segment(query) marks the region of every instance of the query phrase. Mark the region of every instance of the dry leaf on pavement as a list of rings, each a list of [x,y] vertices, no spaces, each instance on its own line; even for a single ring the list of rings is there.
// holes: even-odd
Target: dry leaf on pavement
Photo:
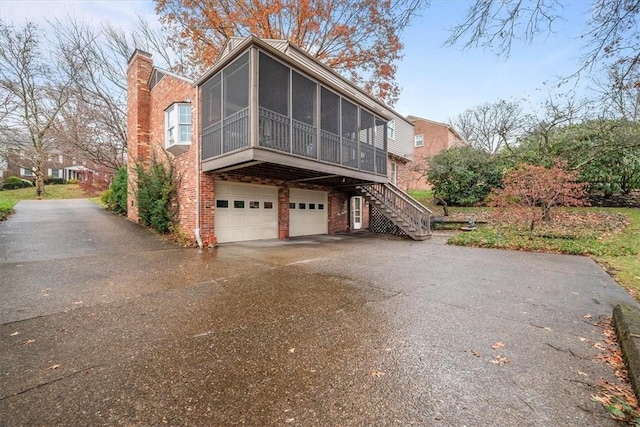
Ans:
[[[493,349],[498,350],[496,349],[501,349],[505,347],[505,344],[501,342],[496,342],[490,347]]]

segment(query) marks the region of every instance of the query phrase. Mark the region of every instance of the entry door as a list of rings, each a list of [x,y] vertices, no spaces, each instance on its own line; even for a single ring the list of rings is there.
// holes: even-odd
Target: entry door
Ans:
[[[353,224],[353,229],[358,230],[362,228],[362,196],[353,196],[352,199]]]

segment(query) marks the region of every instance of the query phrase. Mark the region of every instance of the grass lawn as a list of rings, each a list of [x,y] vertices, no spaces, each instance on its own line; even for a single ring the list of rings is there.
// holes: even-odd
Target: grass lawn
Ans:
[[[32,200],[37,198],[35,187],[10,190],[4,190],[0,191],[0,221],[4,220],[11,212],[16,203],[21,200]],[[45,192],[42,199],[69,199],[82,198],[86,197],[79,185],[75,184],[68,184],[66,185],[49,185],[45,187]]]

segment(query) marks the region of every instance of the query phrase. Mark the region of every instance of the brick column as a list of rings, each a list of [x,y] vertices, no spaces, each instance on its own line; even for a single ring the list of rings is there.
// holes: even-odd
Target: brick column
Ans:
[[[127,144],[128,200],[128,218],[136,222],[138,221],[138,211],[135,203],[136,185],[137,180],[135,170],[136,162],[144,162],[148,160],[149,154],[150,110],[150,96],[148,82],[153,66],[153,62],[149,53],[136,49],[129,61],[127,73]]]
[[[278,187],[278,239],[285,239],[289,238],[289,221],[290,217],[289,212],[289,199],[290,201],[289,188],[287,187]]]

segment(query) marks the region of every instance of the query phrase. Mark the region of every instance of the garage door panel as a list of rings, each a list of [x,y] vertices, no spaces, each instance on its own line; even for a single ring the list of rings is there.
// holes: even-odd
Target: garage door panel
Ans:
[[[297,189],[290,189],[290,236],[298,236],[320,234],[328,234],[327,192],[321,191]]]
[[[219,243],[278,238],[277,188],[275,187],[217,181],[215,189],[216,206],[215,217],[215,233]],[[265,203],[271,206],[271,209],[265,208]],[[229,203],[218,203],[224,199]],[[218,205],[226,205],[226,208]]]

